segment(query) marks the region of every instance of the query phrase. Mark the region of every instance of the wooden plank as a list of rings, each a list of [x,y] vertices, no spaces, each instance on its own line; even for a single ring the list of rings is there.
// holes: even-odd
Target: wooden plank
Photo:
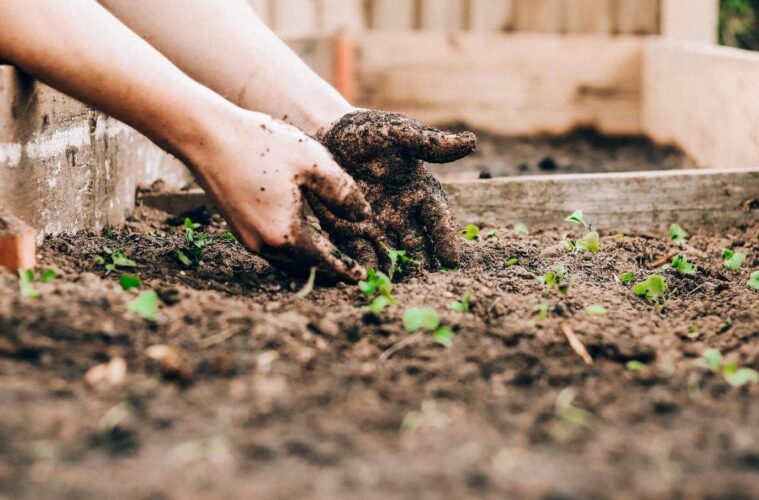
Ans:
[[[613,0],[566,0],[566,27],[568,33],[593,33],[610,34],[613,30]]]
[[[662,25],[662,34],[667,37],[678,40],[694,41],[704,43],[716,44],[718,37],[719,0],[662,0],[662,11],[661,15]]]
[[[355,33],[363,31],[367,26],[362,0],[317,0],[319,15],[319,31],[324,36],[329,36],[342,33]]]
[[[387,31],[409,31],[415,28],[414,0],[371,0],[370,7],[371,28],[376,30]]]
[[[465,13],[463,0],[420,0],[419,6],[420,10],[420,28],[428,30],[451,31],[461,30],[464,25],[464,15]]]
[[[703,167],[759,167],[759,86],[759,53],[710,45],[661,39],[649,41],[645,50],[643,120],[644,131],[659,142],[677,144]]]
[[[673,221],[692,229],[704,226],[731,226],[755,221],[759,213],[759,170],[726,169],[722,170],[693,170],[516,177],[476,181],[443,182],[452,209],[461,224],[472,223],[494,226],[522,223],[530,225],[559,223],[577,208],[583,210],[586,220],[598,229],[624,232],[665,230]],[[200,189],[186,192],[162,193],[142,193],[139,203],[178,214],[190,211],[204,205],[213,209]]]
[[[298,39],[316,37],[318,30],[318,14],[316,0],[274,0],[271,6],[271,20],[273,29],[281,38],[290,39]]]
[[[433,124],[464,122],[471,126],[495,133],[510,135],[566,132],[577,126],[594,126],[607,133],[635,134],[640,132],[640,96],[643,41],[632,38],[546,35],[526,34],[499,36],[464,33],[455,35],[424,33],[386,35],[368,32],[357,39],[360,105],[371,108],[388,109],[406,113]]]
[[[660,9],[659,0],[616,0],[616,8],[615,31],[621,34],[633,34],[638,35],[659,34],[659,11]]]
[[[469,0],[470,8],[468,18],[468,28],[473,32],[493,32],[512,31],[514,28],[514,0]]]
[[[566,28],[565,20],[566,20],[564,0],[516,0],[516,30],[521,31],[552,33],[564,32]]]

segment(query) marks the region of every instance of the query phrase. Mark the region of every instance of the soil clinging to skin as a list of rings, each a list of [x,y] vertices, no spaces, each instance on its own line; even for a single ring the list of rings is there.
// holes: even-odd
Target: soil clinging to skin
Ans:
[[[707,230],[687,228],[693,236],[682,250],[698,268],[695,274],[650,269],[651,262],[677,249],[664,234],[627,235],[622,241],[603,233],[600,253],[564,253],[558,242],[572,227],[531,228],[529,236],[496,227],[499,237],[464,243],[461,271],[409,274],[395,283],[394,294],[403,305],[389,307],[379,319],[365,312],[365,300],[355,286],[318,287],[303,300],[294,300],[296,284],[235,243],[218,237],[227,229],[217,217],[193,216],[214,239],[197,267],[184,268],[173,251],[182,244],[181,219],[147,209],[121,229],[49,238],[39,253],[42,268],[53,267],[61,275],[51,282],[33,284],[42,297],[36,300],[21,297],[16,277],[0,272],[0,454],[0,492],[12,498],[454,498],[753,497],[759,489],[759,384],[733,387],[721,376],[693,364],[708,347],[740,366],[759,369],[759,294],[746,286],[750,270],[759,268],[759,225]],[[107,273],[93,258],[105,247],[122,250],[139,266],[130,270],[160,296],[160,318],[152,323],[126,311],[138,291],[121,291],[118,272]],[[410,339],[401,324],[405,307],[432,306],[455,331],[454,347],[445,350],[425,334]],[[657,271],[666,277],[672,291],[661,312],[637,297],[617,277],[628,270],[641,279]],[[90,368],[116,358],[126,360],[126,379],[119,385],[85,383]],[[534,279],[559,264],[575,277],[567,298]],[[150,359],[147,347],[169,344],[187,371],[183,378]],[[748,255],[740,273],[724,269],[720,254],[727,247]],[[569,345],[561,330],[567,324],[595,360],[587,366]],[[446,306],[469,291],[472,314],[455,313]],[[530,325],[538,303],[549,303],[550,314],[541,324]],[[595,303],[607,308],[604,316],[592,316],[584,310]],[[631,360],[645,365],[637,372],[626,367]]]

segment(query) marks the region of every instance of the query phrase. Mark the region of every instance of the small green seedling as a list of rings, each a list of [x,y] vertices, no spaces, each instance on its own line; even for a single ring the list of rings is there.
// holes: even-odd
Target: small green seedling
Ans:
[[[405,250],[396,250],[384,245],[383,245],[391,264],[388,273],[390,279],[392,280],[396,272],[403,269],[404,266],[408,264],[419,264],[416,260],[409,258]]]
[[[587,251],[593,253],[597,253],[600,248],[600,236],[598,232],[594,231],[588,233],[585,237],[576,241],[575,244],[576,249],[580,251]]]
[[[404,327],[409,333],[414,333],[420,330],[425,330],[433,333],[435,342],[449,349],[453,344],[453,332],[451,328],[440,324],[439,316],[435,310],[430,308],[413,308],[407,310],[404,314],[403,321]]]
[[[488,232],[485,237],[487,239],[498,238],[498,234],[496,230],[492,230]]]
[[[452,310],[458,312],[463,313],[467,313],[471,312],[470,309],[470,302],[471,294],[466,291],[459,301],[451,302],[448,307]]]
[[[239,243],[239,241],[231,232],[227,232],[223,234],[222,235],[221,237],[226,240],[236,243]]]
[[[380,317],[385,308],[393,303],[392,299],[389,298],[383,295],[381,295],[374,298],[367,308],[375,317]]]
[[[188,245],[186,248],[176,248],[175,253],[178,259],[184,266],[189,267],[197,265],[202,261],[204,248],[213,242],[208,234],[198,232],[197,229],[200,228],[200,224],[192,222],[191,218],[185,218],[184,222],[185,232],[185,239]]]
[[[132,312],[149,321],[156,321],[157,319],[159,298],[156,292],[151,290],[140,293],[134,300],[127,305],[128,311]]]
[[[646,367],[647,366],[643,363],[639,361],[635,360],[631,360],[626,363],[626,366],[627,370],[637,372],[643,371]]]
[[[734,252],[729,249],[724,249],[722,253],[722,257],[724,261],[724,267],[730,270],[735,271],[739,271],[742,265],[746,258],[745,254],[738,252]]]
[[[675,223],[670,225],[669,234],[671,241],[679,245],[683,245],[687,243],[689,235],[679,224]]]
[[[688,335],[687,333],[688,338],[693,339],[698,338],[700,334],[699,329],[697,325],[690,325],[688,329]]]
[[[570,275],[564,266],[559,265],[550,271],[541,276],[536,277],[536,280],[548,287],[556,287],[561,294],[567,295],[574,280],[574,277]]]
[[[629,284],[635,281],[635,276],[633,272],[628,271],[619,276],[620,281],[624,284]]]
[[[520,223],[515,225],[514,229],[516,233],[524,235],[528,235],[529,234],[529,230],[527,226],[522,223]]]
[[[588,314],[596,316],[602,316],[606,314],[607,312],[606,308],[600,305],[596,304],[587,307],[585,310]]]
[[[726,382],[734,387],[740,387],[748,384],[759,383],[759,372],[750,368],[738,368],[736,364],[731,362],[724,362],[721,353],[715,349],[708,349],[700,358],[696,360],[695,364],[700,367],[722,375]]]
[[[141,278],[139,276],[128,274],[123,274],[120,278],[120,284],[123,290],[125,291],[142,286]]]
[[[623,242],[625,239],[625,238],[624,234],[620,233],[618,233],[613,236],[613,237],[615,241],[619,242]]]
[[[753,272],[750,277],[748,281],[748,286],[754,290],[759,290],[759,270]]]
[[[518,265],[520,261],[519,260],[518,258],[512,258],[507,261],[507,265],[508,267],[512,267]]]
[[[587,429],[593,429],[596,424],[596,417],[588,411],[573,405],[576,394],[575,388],[567,387],[558,394],[555,404],[555,414],[559,419],[558,425],[554,432],[559,440],[564,440],[576,427],[583,427]]]
[[[468,241],[476,240],[480,238],[480,229],[477,225],[469,224],[465,228],[461,233],[464,238]]]
[[[533,308],[534,316],[532,320],[528,324],[531,326],[535,326],[540,323],[541,323],[547,319],[553,306],[550,302],[543,302],[538,304]]]
[[[383,272],[373,269],[369,269],[367,272],[367,280],[358,282],[358,286],[362,293],[368,298],[373,298],[379,295],[384,296],[388,298],[392,298],[392,283],[389,277]]]
[[[588,226],[584,219],[584,215],[582,210],[577,210],[564,220],[570,222],[580,225],[582,225],[587,228]]]
[[[133,268],[137,266],[137,263],[133,260],[127,257],[123,251],[119,249],[114,250],[108,247],[103,247],[102,250],[108,257],[104,257],[101,255],[96,255],[95,260],[96,264],[103,265],[106,270],[106,274],[116,271],[120,268]]]
[[[40,296],[39,292],[34,288],[34,282],[36,281],[46,283],[55,279],[57,275],[56,271],[49,269],[46,270],[38,277],[33,269],[27,269],[25,270],[19,270],[19,289],[22,296],[31,299],[38,299]]]
[[[684,274],[690,274],[695,273],[696,269],[695,265],[689,262],[686,255],[678,255],[673,258],[671,262],[671,267],[676,270]]]
[[[561,240],[561,244],[567,254],[575,251],[576,250],[576,246],[574,242],[566,236]]]
[[[652,275],[647,279],[634,285],[632,290],[634,294],[645,299],[650,303],[655,304],[662,304],[664,301],[669,290],[669,288],[665,278],[660,275]]]

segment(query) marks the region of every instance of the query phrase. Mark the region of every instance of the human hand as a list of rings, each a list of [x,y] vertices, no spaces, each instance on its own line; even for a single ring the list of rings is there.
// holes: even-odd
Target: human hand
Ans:
[[[408,251],[408,255],[430,269],[437,261],[441,266],[454,267],[460,263],[461,245],[457,224],[449,209],[447,199],[440,184],[426,169],[423,162],[446,163],[462,158],[476,149],[476,139],[473,133],[450,133],[424,126],[409,117],[395,113],[362,110],[346,114],[328,130],[318,136],[337,161],[358,183],[373,212],[373,219],[356,222],[345,220],[317,199],[310,197],[309,201],[322,226],[338,247],[368,267],[387,266],[387,254],[384,245]]]
[[[199,181],[214,200],[240,242],[279,268],[290,273],[302,274],[314,266],[330,277],[355,281],[365,277],[365,269],[332,245],[329,240],[306,222],[303,215],[303,191],[307,192],[314,198],[351,221],[359,221],[370,217],[370,208],[353,179],[334,161],[326,148],[296,128],[262,114],[240,110],[231,122],[220,126],[209,144],[199,148],[201,152],[188,161],[197,175]]]

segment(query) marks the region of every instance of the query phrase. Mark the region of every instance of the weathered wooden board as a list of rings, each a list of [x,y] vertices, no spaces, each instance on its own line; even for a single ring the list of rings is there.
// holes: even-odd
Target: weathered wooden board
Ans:
[[[719,7],[719,0],[662,0],[661,19],[662,34],[666,37],[678,40],[684,40],[712,44],[717,43]]]
[[[469,0],[468,27],[472,32],[495,32],[512,31],[514,28],[514,10],[515,0]]]
[[[589,33],[608,34],[612,33],[614,24],[613,7],[614,9],[614,0],[566,0],[566,27],[568,33]]]
[[[673,221],[692,228],[708,225],[728,227],[757,219],[759,215],[759,169],[753,170],[693,170],[519,177],[474,181],[443,182],[451,205],[461,224],[474,223],[490,226],[520,223],[530,224],[550,224],[559,222],[576,209],[583,209],[586,220],[596,228],[627,232],[665,230]],[[201,190],[165,193],[144,193],[139,196],[139,203],[178,214],[203,206],[214,209]]]
[[[372,0],[370,4],[370,24],[372,29],[383,31],[409,31],[415,28],[415,12],[413,0]]]
[[[640,134],[640,93],[643,40],[635,37],[609,37],[585,35],[495,34],[420,33],[368,33],[357,37],[359,104],[367,107],[400,111],[434,124],[465,122],[474,127],[505,135],[552,133],[560,134],[578,126],[594,126],[604,132],[618,134]]]
[[[615,29],[616,33],[642,35],[655,34],[659,32],[659,15],[660,9],[659,0],[616,0]]]
[[[566,28],[566,10],[565,0],[516,0],[516,29],[519,31],[531,32],[554,33],[564,32]]]
[[[662,39],[649,41],[645,50],[643,115],[644,132],[659,142],[678,144],[703,167],[759,167],[759,64],[759,53],[696,43],[670,41]]]
[[[363,2],[360,0],[317,0],[317,5],[319,9],[319,31],[324,35],[329,35],[341,33],[354,33],[363,31],[366,27],[365,13],[363,7]]]
[[[464,28],[465,20],[465,10],[466,2],[463,0],[420,0],[419,5],[419,18],[420,28],[424,29],[446,31],[457,31]]]

